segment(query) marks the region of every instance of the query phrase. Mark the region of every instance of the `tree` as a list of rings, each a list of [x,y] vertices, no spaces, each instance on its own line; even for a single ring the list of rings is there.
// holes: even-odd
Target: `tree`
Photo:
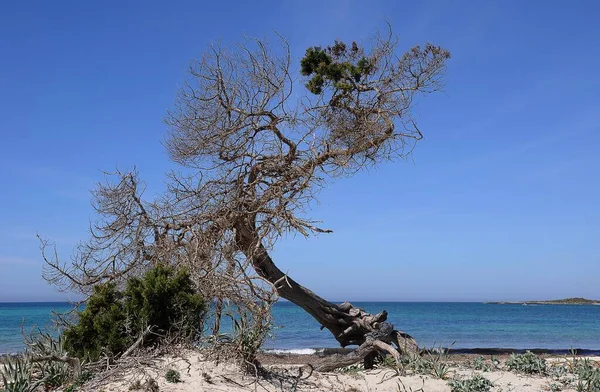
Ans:
[[[102,218],[92,231],[91,240],[79,247],[71,265],[60,264],[57,258],[48,258],[47,279],[84,290],[97,282],[127,276],[159,259],[189,265],[205,277],[212,276],[236,285],[229,293],[209,293],[217,298],[230,298],[241,290],[265,299],[272,292],[300,306],[332,333],[341,346],[358,345],[359,349],[351,355],[320,367],[326,369],[368,357],[381,350],[398,354],[391,344],[402,350],[417,347],[411,337],[395,330],[386,320],[386,311],[371,315],[347,303],[333,304],[320,297],[282,272],[268,253],[283,234],[293,232],[307,236],[317,233],[330,233],[304,214],[321,188],[335,177],[352,175],[365,167],[409,154],[422,135],[411,115],[415,96],[440,90],[449,52],[436,45],[415,46],[400,56],[396,55],[397,40],[390,34],[376,35],[366,47],[336,41],[331,47],[309,47],[299,66],[305,85],[299,85],[293,70],[293,62],[288,43],[280,38],[275,49],[259,39],[250,40],[235,48],[212,47],[189,68],[191,77],[179,94],[174,110],[168,113],[167,122],[169,129],[165,144],[172,160],[181,166],[181,172],[171,172],[168,192],[162,199],[151,202],[144,201],[137,172],[117,173],[117,181],[101,184],[94,193],[97,211]]]

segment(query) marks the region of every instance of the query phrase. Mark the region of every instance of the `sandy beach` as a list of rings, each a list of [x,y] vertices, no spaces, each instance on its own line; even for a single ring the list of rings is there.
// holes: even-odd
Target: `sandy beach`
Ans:
[[[448,359],[449,369],[445,379],[436,378],[430,375],[408,374],[400,376],[391,368],[379,368],[367,371],[353,368],[329,373],[312,372],[310,366],[305,364],[315,359],[305,355],[263,355],[259,358],[266,372],[258,377],[243,374],[236,365],[207,361],[199,352],[188,351],[177,357],[165,357],[150,366],[141,366],[122,373],[117,380],[91,383],[85,390],[111,392],[135,390],[131,387],[138,379],[142,384],[149,378],[156,380],[160,391],[184,392],[201,391],[239,392],[246,391],[339,391],[354,392],[359,391],[378,392],[451,392],[449,381],[453,379],[466,379],[479,374],[493,383],[492,391],[507,391],[524,392],[559,390],[564,391],[576,391],[575,378],[565,374],[560,377],[548,375],[527,375],[507,370],[505,363],[508,356],[500,356],[498,367],[488,371],[474,370],[472,364],[478,355],[453,355]],[[549,356],[545,358],[550,369],[556,366],[565,365],[575,358],[564,356]],[[177,370],[180,374],[181,381],[177,383],[166,382],[164,375],[170,369]],[[600,357],[587,357],[595,367],[599,366]]]

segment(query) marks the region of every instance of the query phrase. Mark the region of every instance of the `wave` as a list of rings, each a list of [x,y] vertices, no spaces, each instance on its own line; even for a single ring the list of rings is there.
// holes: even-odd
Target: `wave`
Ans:
[[[287,354],[302,355],[312,355],[323,352],[325,350],[321,349],[303,348],[301,349],[266,349],[262,350],[264,353],[269,354],[274,354],[283,355]]]

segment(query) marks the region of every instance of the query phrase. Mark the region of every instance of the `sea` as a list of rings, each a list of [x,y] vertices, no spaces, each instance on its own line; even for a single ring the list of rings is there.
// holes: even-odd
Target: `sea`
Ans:
[[[600,351],[600,306],[590,305],[536,305],[439,302],[352,302],[373,314],[385,309],[389,312],[388,320],[401,330],[413,336],[422,348],[449,347],[456,350],[477,351],[473,349],[514,349],[518,350],[533,349],[562,350],[578,349]],[[267,350],[278,352],[311,353],[318,349],[339,347],[337,343],[327,330],[320,330],[320,325],[300,308],[290,302],[278,302],[273,309],[274,329],[272,335],[262,347]],[[52,311],[65,312],[72,307],[67,303],[0,303],[0,353],[14,353],[24,350],[21,331],[51,326]]]

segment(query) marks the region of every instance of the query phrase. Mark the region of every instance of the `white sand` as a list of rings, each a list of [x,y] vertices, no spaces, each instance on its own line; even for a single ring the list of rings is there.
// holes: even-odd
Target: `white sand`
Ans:
[[[418,392],[422,387],[424,392],[451,392],[447,380],[434,379],[428,376],[408,376],[398,377],[392,370],[381,369],[348,373],[314,373],[306,375],[307,367],[303,367],[304,375],[300,380],[296,378],[301,370],[300,365],[276,365],[268,367],[275,375],[269,379],[262,378],[258,381],[252,377],[242,375],[237,367],[233,365],[215,363],[202,360],[198,353],[190,352],[178,359],[174,358],[164,359],[154,368],[140,369],[131,370],[124,381],[108,383],[92,389],[96,391],[129,391],[129,387],[134,380],[152,376],[158,383],[161,391],[178,391],[185,392],[208,391],[236,392],[247,391],[327,391],[354,392],[358,391],[375,392]],[[550,391],[550,384],[554,382],[550,377],[527,376],[505,371],[480,372],[454,367],[451,371],[450,377],[469,377],[479,373],[494,383],[493,391],[504,392],[513,391],[517,392]],[[176,384],[166,382],[164,375],[168,369],[177,369],[181,375],[181,382]],[[562,387],[562,391],[576,391]]]

